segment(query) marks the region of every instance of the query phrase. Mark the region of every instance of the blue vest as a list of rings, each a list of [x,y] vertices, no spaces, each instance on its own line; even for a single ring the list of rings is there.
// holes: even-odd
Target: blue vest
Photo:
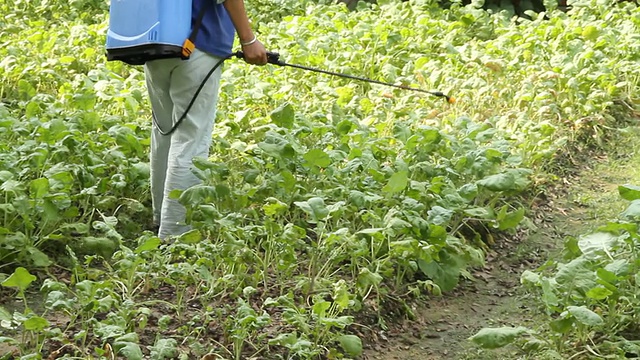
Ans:
[[[195,46],[200,50],[219,57],[224,57],[231,54],[235,35],[235,28],[228,13],[222,4],[207,5],[209,6],[203,19],[195,41]],[[195,22],[201,9],[205,4],[205,2],[213,2],[216,0],[193,0],[192,21],[192,27]]]

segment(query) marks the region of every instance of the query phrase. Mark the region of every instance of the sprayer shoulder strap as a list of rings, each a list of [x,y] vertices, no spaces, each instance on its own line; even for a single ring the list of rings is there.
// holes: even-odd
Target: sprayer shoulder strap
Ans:
[[[213,0],[205,0],[203,5],[198,14],[196,20],[193,25],[193,27],[189,36],[185,41],[183,45],[182,52],[183,58],[189,58],[191,54],[195,48],[195,41],[198,33],[202,24],[206,12],[210,7],[214,3]]]

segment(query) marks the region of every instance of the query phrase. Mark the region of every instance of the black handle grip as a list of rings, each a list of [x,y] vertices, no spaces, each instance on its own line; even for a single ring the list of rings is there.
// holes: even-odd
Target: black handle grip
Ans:
[[[283,64],[280,60],[279,58],[280,54],[276,52],[269,52],[268,50],[267,55],[267,63],[271,63],[270,64],[282,66]],[[232,55],[236,56],[235,57],[239,58],[244,59],[244,54],[242,51],[238,51]]]

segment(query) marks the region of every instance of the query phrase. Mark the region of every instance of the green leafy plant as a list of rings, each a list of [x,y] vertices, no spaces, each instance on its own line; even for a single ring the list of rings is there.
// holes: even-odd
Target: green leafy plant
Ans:
[[[574,357],[583,354],[597,354],[601,356],[639,356],[640,352],[636,337],[639,305],[636,297],[639,277],[638,254],[640,215],[638,204],[640,196],[635,185],[619,186],[620,195],[631,202],[629,206],[620,216],[619,221],[609,223],[591,234],[567,239],[563,259],[549,262],[539,272],[525,271],[522,275],[522,282],[538,295],[546,313],[550,317],[544,327],[536,332],[521,327],[516,329],[484,329],[471,339],[485,348],[501,347],[517,341],[538,352],[542,348],[561,354],[570,354]],[[526,332],[529,336],[523,337]]]
[[[31,340],[20,344],[20,356],[49,355],[62,349],[77,357],[198,358],[206,355],[232,357],[271,353],[283,358],[358,357],[367,344],[357,327],[385,326],[391,306],[396,316],[412,316],[409,302],[416,297],[437,296],[454,288],[484,261],[484,251],[527,221],[527,196],[538,185],[553,178],[557,163],[584,149],[605,145],[612,128],[622,127],[638,96],[638,9],[631,2],[614,6],[576,1],[571,12],[550,11],[547,16],[524,20],[457,5],[445,10],[432,1],[397,1],[361,2],[353,13],[333,1],[257,1],[248,8],[261,40],[286,61],[426,89],[438,89],[459,99],[451,105],[430,97],[294,69],[268,66],[258,68],[230,59],[225,66],[210,158],[194,160],[194,171],[203,184],[171,194],[184,204],[193,230],[165,244],[151,234],[148,160],[150,117],[142,68],[105,61],[102,49],[108,24],[106,3],[89,0],[1,2],[0,101],[0,278],[20,293],[21,268],[44,275],[34,302],[46,310],[39,315],[1,311],[2,322],[13,329],[28,323]],[[542,342],[554,350],[574,336],[584,343],[604,328],[624,337],[637,304],[622,295],[635,281],[625,267],[605,259],[596,247],[617,239],[609,253],[631,252],[629,224],[619,224],[594,237],[574,241],[556,274],[528,274],[522,278],[541,290],[558,332]],[[532,341],[537,334],[500,328],[497,344],[523,336]],[[615,344],[632,352],[634,339],[615,337]],[[589,244],[590,257],[578,261],[580,245]],[[621,193],[631,201],[639,189],[628,185]],[[637,212],[637,202],[625,214],[628,222]],[[595,263],[607,270],[592,274]],[[55,323],[53,313],[67,322]],[[603,338],[597,351],[606,351]]]
[[[49,327],[49,321],[45,318],[36,314],[30,309],[28,304],[26,290],[36,278],[34,275],[30,274],[28,270],[22,267],[18,267],[10,276],[0,284],[4,287],[15,288],[18,293],[18,298],[22,301],[24,309],[23,312],[15,311],[12,316],[7,310],[0,308],[0,320],[3,328],[7,328],[11,331],[19,330],[21,334],[19,340],[9,337],[2,337],[0,342],[5,342],[18,345],[24,349],[33,348],[41,350],[45,339],[45,329]]]

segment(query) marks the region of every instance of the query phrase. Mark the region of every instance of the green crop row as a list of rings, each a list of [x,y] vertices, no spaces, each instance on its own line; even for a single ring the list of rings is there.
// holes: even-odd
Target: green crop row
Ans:
[[[214,351],[223,358],[276,358],[357,357],[366,345],[365,327],[383,327],[390,316],[412,314],[405,301],[412,296],[429,296],[453,289],[461,277],[470,277],[469,268],[484,263],[484,252],[498,234],[507,234],[525,222],[527,210],[520,200],[567,151],[605,142],[609,129],[626,125],[623,118],[638,96],[640,12],[635,6],[577,5],[571,13],[552,12],[548,20],[518,21],[471,7],[454,6],[446,11],[429,1],[383,2],[349,13],[344,6],[317,2],[259,1],[251,11],[262,42],[288,62],[415,87],[440,90],[458,99],[454,104],[423,94],[283,67],[252,67],[234,59],[226,62],[211,157],[193,163],[203,184],[174,194],[187,208],[193,231],[165,244],[149,232],[148,157],[150,114],[141,68],[105,62],[104,50],[108,5],[94,1],[0,1],[0,60],[0,239],[0,297],[15,294],[23,302],[0,310],[5,342],[23,356],[48,356],[56,350],[84,358],[117,354],[130,358],[194,358]]]

